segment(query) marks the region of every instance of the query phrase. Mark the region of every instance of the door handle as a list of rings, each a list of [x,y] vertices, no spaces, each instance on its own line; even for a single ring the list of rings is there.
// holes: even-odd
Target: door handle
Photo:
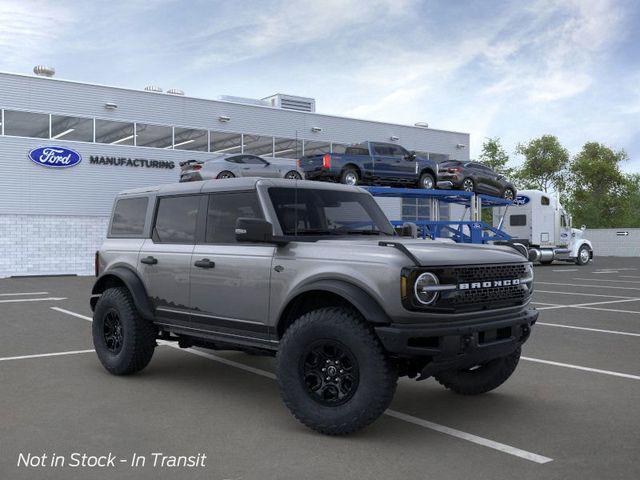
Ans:
[[[154,265],[158,263],[158,261],[155,257],[151,256],[147,256],[147,257],[141,259],[140,262],[147,265]]]
[[[209,259],[205,258],[206,259],[202,259],[195,262],[194,265],[195,266],[199,268],[203,268],[207,269],[216,267],[215,266],[215,262],[210,261]]]

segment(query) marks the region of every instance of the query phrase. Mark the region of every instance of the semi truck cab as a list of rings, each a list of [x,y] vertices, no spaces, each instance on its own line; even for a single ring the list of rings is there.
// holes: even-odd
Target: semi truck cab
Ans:
[[[580,265],[588,264],[593,258],[593,248],[591,242],[583,238],[586,227],[582,225],[581,229],[572,228],[572,218],[560,203],[557,198],[545,192],[537,190],[524,190],[519,192],[512,206],[502,208],[494,218],[494,226],[501,228],[511,236],[513,241],[524,244],[529,249],[529,259],[534,262],[549,264],[555,260],[575,262]]]

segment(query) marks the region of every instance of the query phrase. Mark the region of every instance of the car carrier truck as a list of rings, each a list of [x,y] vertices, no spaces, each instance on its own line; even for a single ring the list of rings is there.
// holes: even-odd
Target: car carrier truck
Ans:
[[[557,198],[547,193],[537,190],[520,190],[512,206],[499,209],[498,215],[494,215],[494,227],[501,229],[511,236],[514,243],[521,243],[528,248],[530,261],[545,264],[549,264],[556,260],[574,262],[579,265],[585,265],[593,259],[593,248],[591,242],[583,237],[586,226],[582,226],[580,229],[572,228],[572,220]]]

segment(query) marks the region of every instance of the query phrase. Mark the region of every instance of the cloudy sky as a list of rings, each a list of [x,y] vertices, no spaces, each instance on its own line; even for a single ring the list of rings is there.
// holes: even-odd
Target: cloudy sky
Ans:
[[[624,170],[640,172],[640,28],[640,2],[632,0],[494,1],[381,0],[173,1],[56,1],[0,0],[0,70],[28,74],[35,63],[55,66],[59,78],[136,88],[150,84],[184,89],[191,96],[214,98],[224,94],[260,98],[276,92],[315,97],[319,112],[407,124],[425,120],[431,127],[472,133],[471,155],[477,155],[485,136],[500,136],[511,153],[517,143],[549,132],[575,153],[585,141],[596,140],[627,151],[631,158]]]

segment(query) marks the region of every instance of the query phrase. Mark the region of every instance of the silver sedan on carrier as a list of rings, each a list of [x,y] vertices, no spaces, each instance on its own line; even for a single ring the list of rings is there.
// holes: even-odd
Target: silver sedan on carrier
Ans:
[[[183,182],[240,177],[254,177],[300,179],[304,179],[304,174],[297,166],[295,160],[269,157],[269,161],[259,156],[248,154],[234,154],[232,155],[221,155],[207,161],[191,160],[180,163],[181,171],[180,182]]]

